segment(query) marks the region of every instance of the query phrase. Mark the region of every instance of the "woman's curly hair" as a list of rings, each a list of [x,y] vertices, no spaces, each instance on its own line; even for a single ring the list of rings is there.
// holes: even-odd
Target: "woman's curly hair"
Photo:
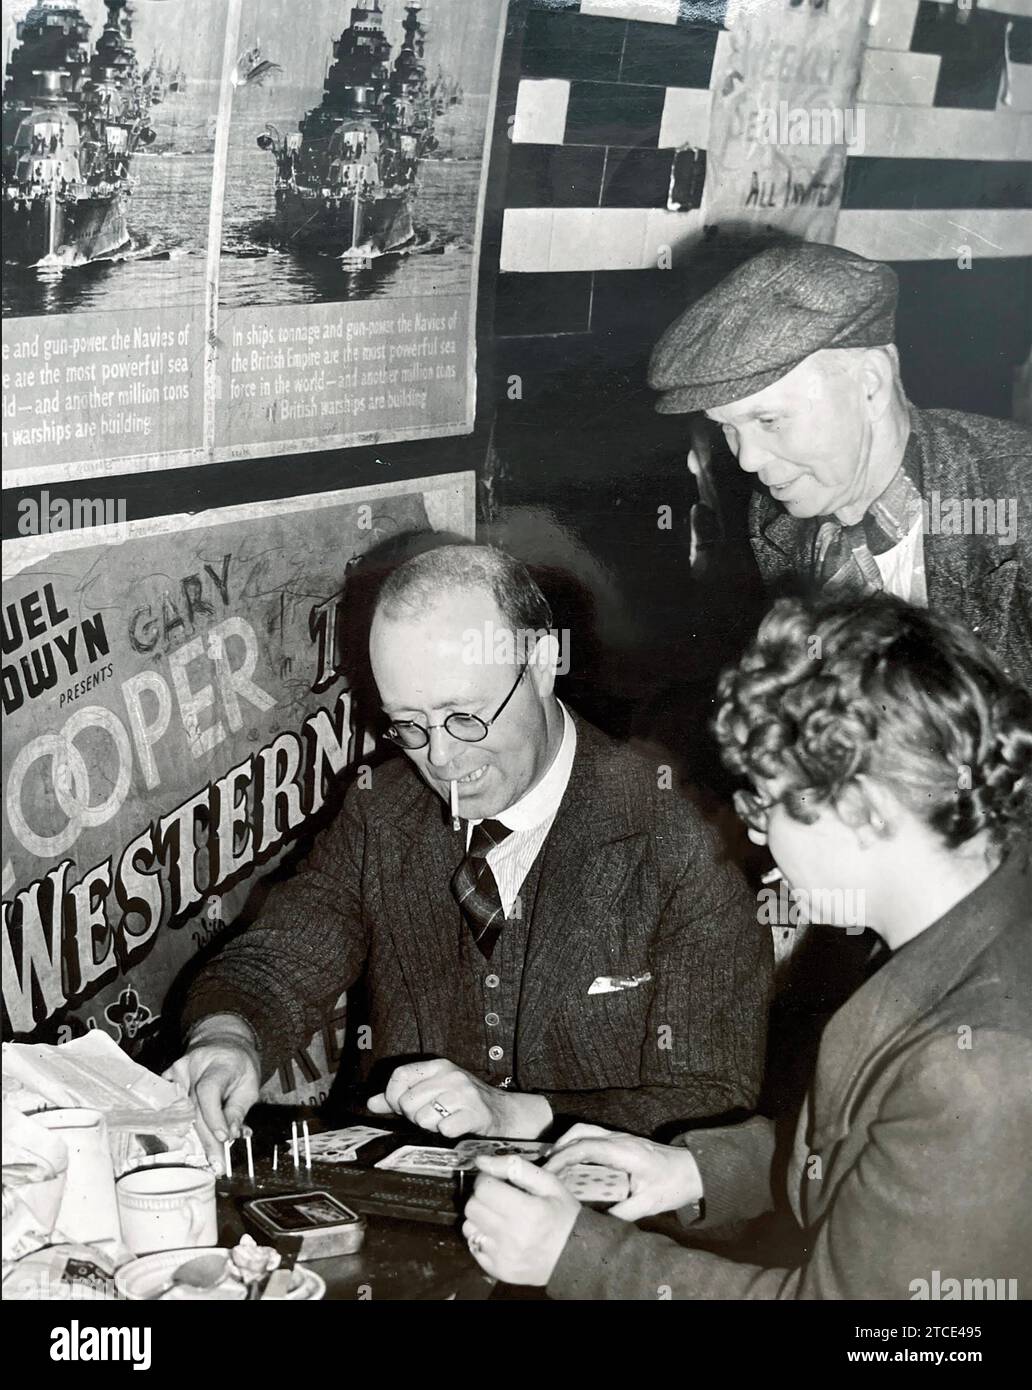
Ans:
[[[771,609],[741,661],[721,675],[715,730],[727,767],[754,783],[776,782],[779,801],[794,818],[810,824],[824,805],[836,805],[844,791],[862,774],[887,787],[954,849],[984,831],[1001,848],[1029,833],[1032,820],[1032,694],[1007,678],[977,639],[959,623],[880,593],[860,602],[780,600]],[[743,795],[744,813],[766,805],[758,796]]]

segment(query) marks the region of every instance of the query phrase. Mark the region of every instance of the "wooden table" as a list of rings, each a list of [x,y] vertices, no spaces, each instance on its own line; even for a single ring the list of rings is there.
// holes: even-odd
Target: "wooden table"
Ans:
[[[362,1249],[353,1254],[305,1263],[327,1282],[326,1300],[485,1300],[496,1286],[470,1256],[458,1224],[450,1226],[367,1213],[367,1231]],[[218,1180],[219,1244],[232,1247],[248,1229],[239,1210],[242,1201],[248,1197],[271,1196],[289,1190],[334,1189],[325,1171],[308,1173],[303,1167],[296,1172],[290,1167],[283,1140],[296,1113],[277,1107],[275,1120],[270,1125],[268,1112],[248,1118],[254,1129],[255,1181],[246,1177],[243,1143],[238,1142],[233,1149],[234,1176]],[[433,1137],[389,1122],[380,1127],[395,1129],[409,1142],[433,1142]],[[275,1140],[280,1144],[279,1180],[273,1184],[267,1158]],[[334,1127],[353,1122],[380,1124],[367,1116],[341,1116]],[[347,1204],[348,1196],[342,1192],[339,1198]]]
[[[495,1283],[474,1262],[458,1229],[371,1215],[367,1218],[367,1232],[363,1248],[355,1254],[305,1263],[327,1282],[326,1300],[483,1300],[490,1296]],[[219,1244],[234,1246],[246,1229],[232,1196],[260,1193],[245,1181],[219,1184]]]

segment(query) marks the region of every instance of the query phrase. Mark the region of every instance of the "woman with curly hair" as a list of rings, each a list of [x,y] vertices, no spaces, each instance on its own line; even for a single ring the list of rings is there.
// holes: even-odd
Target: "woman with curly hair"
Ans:
[[[579,1125],[570,1131],[543,1171],[515,1158],[479,1160],[483,1171],[465,1215],[479,1263],[507,1282],[543,1285],[557,1298],[827,1299],[1017,1297],[1032,1296],[1032,890],[1032,694],[1009,681],[973,636],[958,624],[880,594],[859,604],[776,603],[741,662],[722,676],[716,730],[727,765],[752,785],[737,801],[754,840],[765,840],[791,891],[831,913],[848,889],[891,952],[885,964],[839,1009],[826,1028],[788,1169],[787,1201],[800,1227],[804,1257],[791,1267],[744,1263],[635,1228],[634,1220],[675,1211],[687,1236],[773,1209],[774,1126],[761,1116],[736,1126],[683,1134],[670,1146]],[[554,1175],[576,1161],[608,1164],[630,1174],[630,1196],[605,1215],[579,1206]]]

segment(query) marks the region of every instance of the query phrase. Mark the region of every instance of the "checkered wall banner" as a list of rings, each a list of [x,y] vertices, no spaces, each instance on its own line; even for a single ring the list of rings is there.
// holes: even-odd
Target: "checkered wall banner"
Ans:
[[[712,70],[738,0],[541,0],[529,12],[512,140],[501,258],[502,274],[567,273],[654,269],[665,247],[683,258],[701,236]],[[953,259],[964,244],[980,257],[1019,257],[1031,253],[1032,163],[1032,0],[981,0],[944,6],[928,0],[876,0],[858,91],[865,139],[847,161],[835,242],[862,254],[891,261]],[[832,0],[798,0],[815,6]]]

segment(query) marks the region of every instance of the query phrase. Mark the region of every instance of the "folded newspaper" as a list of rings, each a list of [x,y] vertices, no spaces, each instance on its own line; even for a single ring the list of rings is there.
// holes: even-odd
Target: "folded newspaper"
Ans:
[[[95,1031],[61,1045],[5,1043],[1,1049],[4,1103],[25,1115],[47,1108],[86,1107],[104,1112],[115,1176],[140,1167],[165,1163],[206,1167],[203,1147],[195,1128],[193,1105],[182,1087],[138,1065],[105,1033]],[[3,1185],[7,1186],[6,1154]]]

